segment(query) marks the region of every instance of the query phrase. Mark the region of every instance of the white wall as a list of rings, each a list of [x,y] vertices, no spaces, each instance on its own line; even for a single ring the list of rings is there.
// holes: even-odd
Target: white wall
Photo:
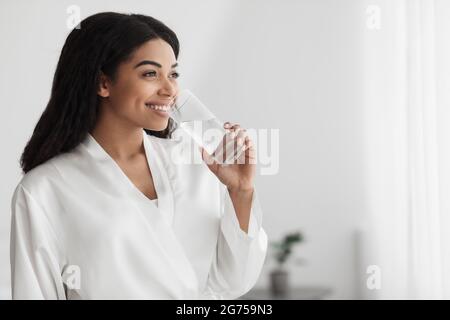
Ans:
[[[439,67],[437,70],[437,103],[439,107],[438,111],[439,127],[443,132],[449,126],[448,121],[450,118],[450,45],[449,37],[450,33],[450,2],[446,0],[436,0],[436,24],[437,32],[436,36],[437,52],[436,62]],[[445,191],[450,189],[449,180],[442,179],[443,183],[440,187],[443,192],[440,196],[441,202],[441,209],[445,212],[450,212],[450,198]],[[450,145],[445,143],[440,143],[442,150],[439,159],[440,163],[450,163]],[[450,216],[445,216],[441,222],[443,226],[450,226]],[[450,284],[450,274],[444,271],[444,277],[443,281]],[[444,232],[443,237],[445,243],[450,243],[450,234]],[[450,267],[450,258],[448,254],[442,259],[447,259],[443,262]],[[446,177],[450,176],[450,172],[442,172]],[[450,293],[447,288],[446,296],[450,296]]]
[[[20,178],[18,159],[49,97],[52,77],[62,44],[69,31],[66,27],[66,8],[73,4],[80,5],[82,18],[100,11],[112,11],[142,13],[154,16],[173,28],[181,40],[181,62],[182,84],[190,87],[221,119],[241,123],[244,127],[280,129],[280,169],[278,175],[258,176],[257,184],[265,212],[264,222],[269,238],[277,238],[284,232],[299,228],[305,232],[308,241],[299,247],[295,255],[307,259],[307,266],[291,266],[294,284],[332,286],[334,298],[356,298],[357,290],[353,236],[359,214],[364,211],[361,133],[361,103],[360,36],[364,27],[363,10],[357,0],[249,1],[226,0],[204,1],[47,1],[31,2],[10,0],[0,2],[0,37],[2,44],[0,54],[0,95],[2,99],[0,136],[2,148],[2,181],[0,193],[0,277],[1,298],[9,298],[9,229],[10,199],[14,188]],[[260,279],[258,286],[266,285],[270,262]]]

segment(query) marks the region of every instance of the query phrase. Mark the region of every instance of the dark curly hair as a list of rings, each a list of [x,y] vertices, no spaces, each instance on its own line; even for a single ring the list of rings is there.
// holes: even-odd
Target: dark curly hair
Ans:
[[[53,80],[50,99],[35,128],[32,135],[25,148],[20,160],[21,169],[26,173],[35,167],[60,154],[71,150],[84,140],[87,135],[95,126],[99,110],[100,97],[97,92],[101,72],[114,80],[119,63],[126,61],[137,48],[145,42],[157,38],[164,40],[171,46],[177,59],[179,52],[179,42],[175,33],[160,21],[152,17],[138,14],[124,14],[112,12],[103,12],[88,17],[80,22],[80,29],[74,28],[68,36],[62,49]],[[170,118],[167,128],[161,131],[155,131],[143,128],[148,134],[163,138],[170,138],[177,125]]]

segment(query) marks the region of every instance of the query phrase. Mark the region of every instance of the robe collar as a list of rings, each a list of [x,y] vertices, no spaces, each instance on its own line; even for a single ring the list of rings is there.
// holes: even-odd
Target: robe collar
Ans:
[[[141,206],[158,210],[164,217],[171,227],[173,223],[174,207],[174,200],[172,187],[164,165],[161,161],[159,145],[148,136],[146,132],[142,129],[144,148],[148,166],[151,172],[158,200],[158,205],[144,195],[131,181],[116,162],[96,140],[89,132],[86,139],[82,142],[93,158],[97,161],[110,164],[114,171],[116,171],[118,177],[128,186],[128,190],[132,195],[138,199]]]

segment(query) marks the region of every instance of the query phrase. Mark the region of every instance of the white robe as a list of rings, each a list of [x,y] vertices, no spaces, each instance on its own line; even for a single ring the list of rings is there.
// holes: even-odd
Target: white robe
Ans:
[[[143,131],[145,151],[152,174],[158,199],[157,204],[149,199],[134,185],[111,157],[91,135],[72,151],[53,158],[25,174],[15,190],[12,200],[11,248],[11,278],[13,299],[235,299],[250,290],[259,277],[267,251],[267,236],[262,227],[262,213],[256,190],[253,195],[248,234],[241,230],[234,208],[226,188],[204,164],[184,164],[173,160],[172,155],[181,159],[187,154],[186,139],[165,139],[149,136]]]

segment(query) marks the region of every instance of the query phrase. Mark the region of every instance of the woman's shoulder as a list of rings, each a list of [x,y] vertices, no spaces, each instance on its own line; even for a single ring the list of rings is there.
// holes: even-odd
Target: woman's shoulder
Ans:
[[[70,153],[64,153],[54,157],[35,167],[23,175],[20,180],[16,188],[21,187],[25,189],[30,193],[35,194],[38,190],[44,188],[42,187],[48,186],[50,181],[54,181],[62,178],[62,177],[57,168],[59,163],[66,162],[70,159],[71,155]]]

